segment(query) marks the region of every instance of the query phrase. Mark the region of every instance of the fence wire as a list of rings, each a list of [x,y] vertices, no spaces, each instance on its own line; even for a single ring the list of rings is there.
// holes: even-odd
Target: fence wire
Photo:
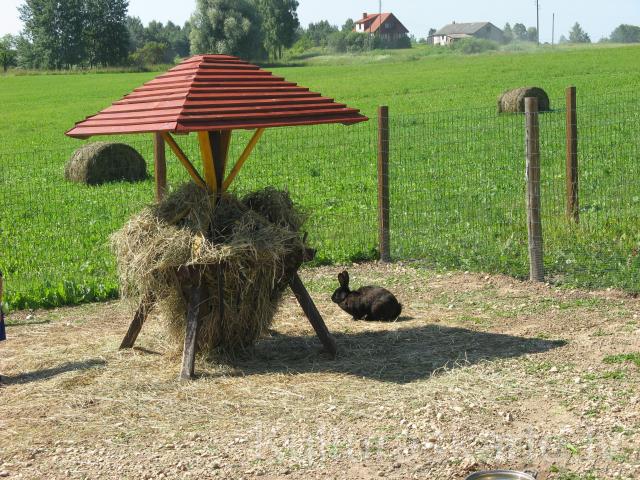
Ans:
[[[493,108],[403,115],[390,110],[390,162],[389,166],[391,255],[394,260],[415,260],[432,267],[501,273],[528,278],[524,114],[497,115]],[[109,235],[120,228],[128,218],[153,201],[153,147],[151,135],[121,138],[139,151],[146,160],[150,178],[140,183],[115,182],[93,187],[67,182],[64,178],[64,166],[77,144],[15,152],[0,152],[0,267],[7,279],[6,300],[13,309],[70,304],[113,298],[119,293],[114,260],[108,245]],[[541,187],[542,222],[546,279],[555,283],[597,288],[613,287],[640,292],[640,235],[639,228],[640,186],[635,166],[640,157],[640,98],[578,99],[579,222],[570,221],[566,213],[566,115],[564,99],[553,99],[554,111],[540,115]],[[267,131],[233,185],[238,195],[267,185],[288,189],[296,203],[309,214],[306,229],[322,263],[370,260],[378,257],[377,167],[378,121],[373,117],[369,122],[349,127],[338,125],[273,129]],[[167,148],[169,191],[190,178]],[[193,136],[175,138],[199,169],[199,145]],[[229,159],[231,164],[240,155],[252,132],[234,133]]]

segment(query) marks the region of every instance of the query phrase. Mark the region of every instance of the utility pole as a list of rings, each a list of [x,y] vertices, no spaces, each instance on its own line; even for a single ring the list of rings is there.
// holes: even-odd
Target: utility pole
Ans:
[[[539,4],[539,0],[536,0],[536,15],[537,19],[536,26],[536,30],[537,44],[540,45],[540,31],[539,12],[540,11]]]
[[[555,44],[555,13],[553,13],[552,22],[552,46],[556,45]]]

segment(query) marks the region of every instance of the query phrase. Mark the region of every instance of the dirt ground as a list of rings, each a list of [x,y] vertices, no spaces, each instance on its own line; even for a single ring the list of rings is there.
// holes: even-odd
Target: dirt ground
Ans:
[[[585,292],[519,282],[505,277],[458,273],[439,274],[402,265],[349,267],[353,285],[378,283],[394,291],[404,305],[403,316],[395,323],[355,322],[329,301],[339,266],[305,270],[302,275],[337,341],[340,352],[336,359],[327,358],[292,295],[285,300],[270,336],[227,366],[198,360],[196,381],[182,383],[177,380],[180,360],[175,347],[167,344],[160,323],[152,320],[144,328],[134,351],[117,350],[130,320],[130,312],[118,302],[51,311],[18,312],[9,316],[8,341],[0,344],[0,368],[4,384],[0,389],[0,477],[38,479],[176,479],[181,478],[262,479],[462,479],[473,471],[500,468],[537,471],[539,479],[640,479],[640,301],[616,292]]]

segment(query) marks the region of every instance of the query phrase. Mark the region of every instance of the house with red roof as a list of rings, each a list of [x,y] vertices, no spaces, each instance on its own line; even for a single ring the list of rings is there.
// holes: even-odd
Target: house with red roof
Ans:
[[[387,40],[396,40],[406,36],[409,32],[407,28],[401,23],[393,13],[369,14],[365,12],[360,20],[356,21],[355,31],[360,33],[379,34],[382,39]]]

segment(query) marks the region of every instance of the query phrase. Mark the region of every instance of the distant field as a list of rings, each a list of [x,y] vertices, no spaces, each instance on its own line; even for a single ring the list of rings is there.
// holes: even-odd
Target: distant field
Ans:
[[[510,87],[539,84],[550,93],[554,107],[562,108],[564,87],[576,84],[582,108],[595,98],[603,114],[590,110],[585,153],[585,222],[579,231],[560,223],[549,223],[549,270],[559,281],[594,286],[619,285],[633,290],[637,280],[637,259],[630,253],[638,243],[635,198],[640,198],[640,187],[628,174],[636,169],[638,154],[638,79],[640,75],[640,47],[597,47],[469,56],[433,56],[420,49],[405,52],[309,59],[307,66],[274,69],[278,74],[356,107],[373,117],[378,105],[389,104],[392,116],[392,186],[394,251],[399,258],[425,258],[436,266],[504,272],[521,276],[526,273],[526,226],[522,221],[522,120],[517,117],[498,118],[493,111],[497,94]],[[67,184],[62,178],[63,163],[81,142],[63,136],[73,123],[101,109],[158,73],[19,76],[0,77],[0,235],[0,266],[9,279],[7,301],[14,307],[67,304],[110,298],[118,294],[113,262],[106,246],[107,236],[152,198],[152,180],[135,185],[114,184],[94,189]],[[309,229],[323,261],[344,261],[375,256],[375,121],[362,125],[285,129],[269,132],[239,180],[240,190],[271,184],[289,187],[297,201],[311,213]],[[562,115],[561,111],[545,117],[548,170],[547,187],[554,200],[546,203],[546,214],[558,216],[562,209]],[[149,135],[127,138],[151,161]],[[169,176],[174,183],[186,178],[172,159]],[[194,159],[197,154],[193,141],[182,137],[181,142]],[[580,253],[567,254],[566,247],[580,244]],[[616,109],[613,116],[602,102],[606,97]],[[611,271],[605,273],[599,263],[606,257]],[[243,147],[241,141],[234,143],[234,156]]]

